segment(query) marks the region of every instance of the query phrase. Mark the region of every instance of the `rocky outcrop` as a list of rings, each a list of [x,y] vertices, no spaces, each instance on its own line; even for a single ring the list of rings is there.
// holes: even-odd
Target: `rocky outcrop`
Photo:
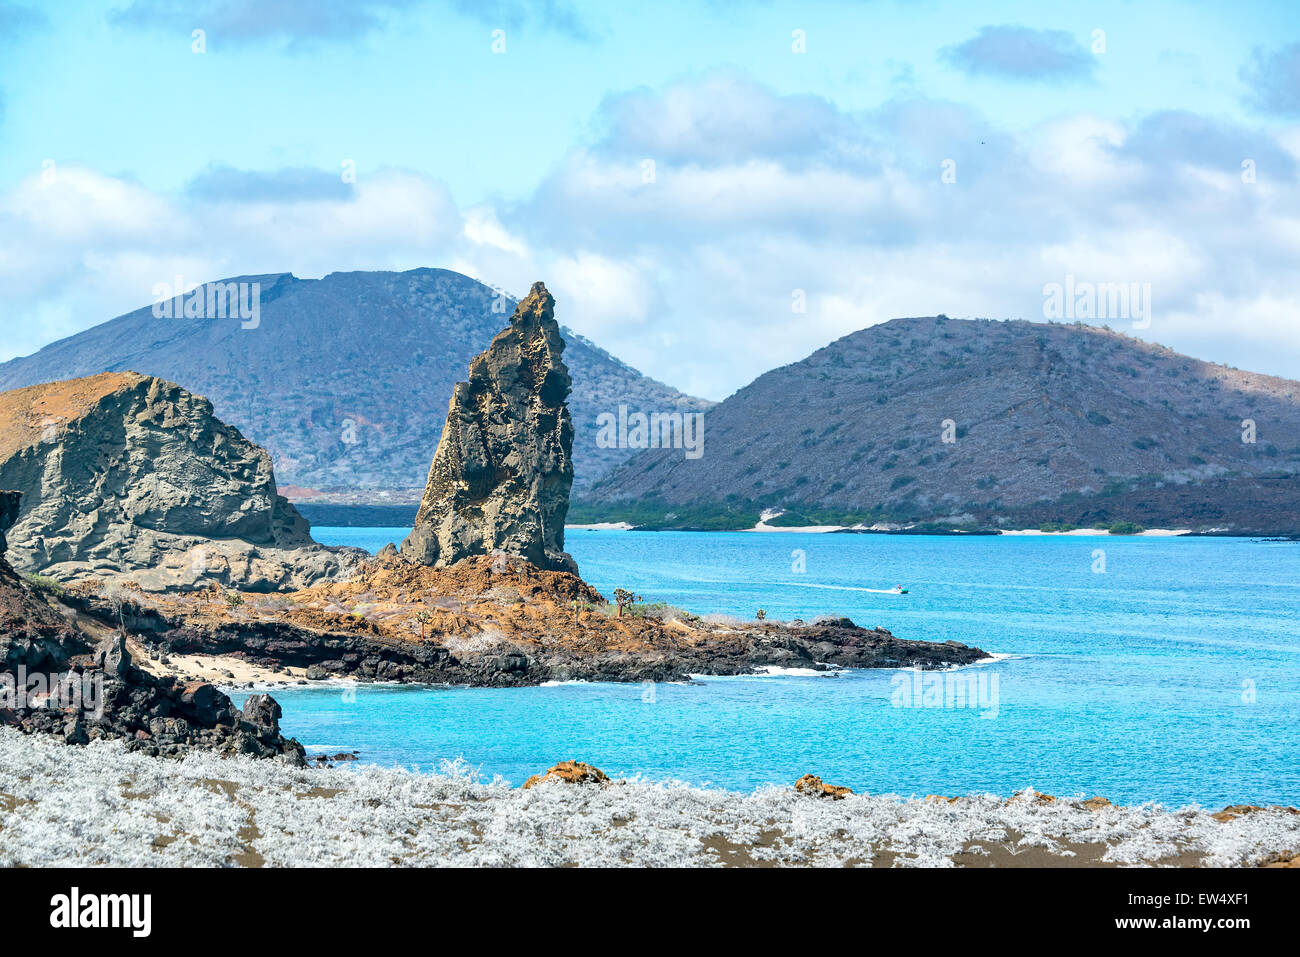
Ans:
[[[576,564],[564,550],[564,525],[573,478],[572,454],[573,428],[566,401],[572,383],[561,356],[565,345],[554,317],[554,300],[540,281],[518,306],[508,325],[470,365],[468,382],[457,383],[413,531],[403,543],[401,553],[409,562],[442,568],[466,558],[500,552],[524,558],[539,568],[577,572]]]
[[[666,606],[635,606],[620,616],[593,588],[571,573],[539,570],[522,559],[500,556],[471,558],[447,568],[433,569],[393,558],[367,562],[350,579],[271,599],[254,598],[234,610],[191,593],[141,597],[146,606],[126,610],[125,627],[162,655],[236,655],[260,668],[303,668],[307,677],[502,687],[528,686],[553,681],[661,682],[690,680],[692,675],[745,675],[770,669],[905,668],[940,669],[987,659],[987,652],[962,644],[901,640],[882,628],[866,629],[844,618],[813,622],[709,620]],[[116,613],[100,595],[75,597],[80,609],[103,618]]]
[[[32,594],[0,552],[0,680],[7,674],[14,675],[19,667],[33,671],[57,669],[67,663],[71,656],[88,650],[85,643],[57,614]],[[0,540],[4,537],[5,522],[0,519]],[[16,493],[2,493],[7,499]]]
[[[549,769],[545,773],[529,777],[522,786],[523,789],[529,789],[546,782],[555,781],[571,784],[608,784],[610,778],[599,769],[582,762],[570,760],[561,762]]]
[[[70,656],[60,661],[48,660],[42,673],[26,669],[17,674],[44,693],[57,687],[72,689],[44,699],[33,693],[18,707],[0,708],[0,725],[12,725],[28,733],[52,733],[70,743],[84,744],[97,739],[125,739],[131,749],[154,755],[176,757],[194,748],[259,757],[282,756],[299,765],[306,761],[300,743],[283,737],[279,728],[279,706],[273,701],[257,703],[251,697],[241,712],[221,690],[206,682],[183,683],[172,677],[156,677],[136,667],[121,635],[106,638],[87,655]]]
[[[126,739],[130,748],[172,757],[194,747],[266,757],[283,755],[295,763],[303,763],[303,750],[296,741],[282,737],[279,727],[280,706],[266,696],[252,696],[241,713],[220,690],[207,683],[183,684],[172,678],[157,678],[135,667],[122,635],[112,634],[95,643],[75,628],[40,594],[28,587],[0,554],[0,726],[13,726],[27,733],[50,733],[77,745],[101,738]]]
[[[253,592],[297,588],[342,576],[357,560],[358,552],[323,548],[312,541],[308,524],[277,491],[270,455],[214,416],[210,403],[169,382],[132,373],[114,373],[0,393],[0,487],[22,490],[23,504],[9,538],[15,567],[65,581],[83,578],[130,579],[149,591],[205,587],[215,582]]]
[[[796,791],[813,796],[838,800],[842,799],[855,793],[849,788],[825,783],[820,777],[809,773],[798,779],[794,786]]]

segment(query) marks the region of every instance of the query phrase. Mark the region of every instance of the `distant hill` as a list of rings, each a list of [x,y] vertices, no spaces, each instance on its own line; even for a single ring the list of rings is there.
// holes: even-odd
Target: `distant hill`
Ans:
[[[261,282],[260,320],[256,328],[243,328],[239,318],[156,318],[150,305],[50,345],[30,356],[0,364],[0,391],[94,374],[130,370],[175,382],[212,401],[216,414],[272,453],[281,488],[292,496],[308,489],[338,489],[341,500],[379,501],[373,490],[408,490],[410,501],[418,501],[447,412],[453,384],[466,378],[469,363],[507,323],[516,301],[505,297],[493,310],[496,291],[468,277],[445,269],[416,269],[411,271],[334,273],[320,280],[300,280],[289,274],[236,277],[222,282]],[[595,417],[620,405],[649,410],[699,410],[709,405],[643,375],[566,328],[566,361],[574,383],[570,406],[575,428],[575,486],[580,488],[633,453],[624,449],[597,447]],[[564,301],[557,303],[557,317],[564,316]]]
[[[1059,522],[1089,526],[1116,521],[1300,533],[1300,383],[1207,363],[1091,325],[934,318],[901,318],[848,335],[794,364],[768,372],[704,414],[703,456],[691,461],[679,450],[646,450],[599,481],[572,515],[575,521],[622,518],[673,525],[652,515],[665,510],[689,524],[743,524],[760,510],[785,510],[784,524],[886,520],[1029,526]],[[1254,421],[1255,442],[1243,442],[1247,419]]]

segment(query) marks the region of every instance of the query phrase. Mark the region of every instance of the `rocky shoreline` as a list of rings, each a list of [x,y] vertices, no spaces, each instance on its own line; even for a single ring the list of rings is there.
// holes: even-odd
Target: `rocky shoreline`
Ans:
[[[538,569],[522,559],[499,555],[468,559],[446,569],[426,568],[392,555],[363,564],[352,579],[269,599],[242,595],[238,605],[193,594],[159,596],[140,592],[125,601],[84,590],[69,591],[60,600],[96,620],[118,617],[128,633],[162,663],[174,656],[221,656],[276,674],[299,668],[305,681],[332,678],[491,687],[529,686],[551,681],[680,681],[699,674],[740,676],[771,668],[945,668],[989,659],[987,652],[963,644],[905,641],[880,628],[865,629],[842,617],[808,622],[743,621],[697,616],[680,609],[634,604],[620,611],[575,575]]]
[[[131,749],[154,755],[179,756],[193,747],[260,757],[280,756],[300,764],[304,759],[302,746],[279,733],[280,706],[267,695],[252,695],[241,711],[211,683],[155,676],[137,667],[122,635],[106,629],[98,632],[85,632],[47,600],[48,596],[23,581],[3,557],[4,531],[18,510],[18,493],[0,493],[0,636],[0,724],[31,734],[52,735],[70,744],[87,744],[98,739],[121,739]]]

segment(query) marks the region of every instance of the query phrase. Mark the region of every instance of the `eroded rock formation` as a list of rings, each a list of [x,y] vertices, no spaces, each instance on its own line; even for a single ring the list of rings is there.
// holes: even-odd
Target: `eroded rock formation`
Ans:
[[[554,317],[554,299],[539,281],[519,304],[508,325],[470,365],[468,381],[455,385],[443,434],[436,451],[414,529],[401,547],[403,557],[418,564],[445,567],[466,558],[498,551],[523,558],[542,569],[577,571],[574,561],[564,550],[564,524],[573,478],[572,453],[573,429],[566,401],[572,383],[561,356],[565,345]]]
[[[170,677],[158,678],[136,667],[121,634],[104,634],[96,643],[58,612],[52,598],[24,584],[0,551],[0,726],[12,726],[28,733],[50,733],[76,745],[100,738],[126,739],[128,747],[152,754],[176,756],[193,747],[265,757],[281,755],[301,765],[304,751],[296,741],[284,738],[279,731],[280,706],[266,695],[253,695],[241,712],[225,694],[205,682],[181,683]],[[4,492],[0,494],[0,541],[15,510],[5,509],[16,493]]]
[[[18,488],[25,498],[10,536],[11,559],[17,568],[66,581],[89,577],[131,579],[147,590],[203,587],[213,582],[258,592],[301,587],[343,575],[358,559],[352,552],[326,549],[312,541],[308,524],[277,491],[270,455],[214,416],[210,403],[171,383],[127,372],[53,383],[0,394],[0,488]]]

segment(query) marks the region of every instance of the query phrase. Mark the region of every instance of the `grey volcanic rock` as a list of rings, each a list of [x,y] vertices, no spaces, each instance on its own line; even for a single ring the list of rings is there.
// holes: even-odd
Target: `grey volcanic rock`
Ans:
[[[646,501],[672,506],[737,500],[796,513],[940,520],[963,515],[994,524],[1004,517],[1033,525],[1059,520],[1079,524],[1126,518],[1144,523],[1186,522],[1188,527],[1300,527],[1300,383],[1204,362],[1110,330],[1082,325],[940,318],[900,318],[845,336],[796,363],[768,372],[706,413],[708,439],[702,459],[689,460],[678,450],[647,450],[608,475],[589,496],[598,502]],[[1247,419],[1255,424],[1254,442],[1242,441]]]
[[[151,754],[177,756],[194,747],[266,757],[282,756],[297,764],[304,764],[304,752],[298,741],[283,738],[279,728],[280,705],[264,695],[241,713],[226,695],[208,683],[179,684],[173,677],[158,678],[135,667],[123,636],[111,633],[95,644],[60,615],[47,599],[24,584],[0,551],[0,726],[13,726],[27,733],[51,733],[74,745],[104,738],[126,739],[128,748]],[[21,685],[40,690],[40,695],[18,694]],[[44,699],[45,692],[63,688],[63,693]]]
[[[24,493],[18,519],[8,536],[15,567],[65,580],[87,577],[132,579],[148,590],[201,587],[213,582],[256,591],[301,587],[343,575],[357,561],[355,552],[325,549],[312,541],[307,523],[278,492],[269,455],[213,416],[211,405],[172,383],[124,372],[0,393],[0,487],[13,487]]]
[[[21,502],[22,493],[18,491],[0,491],[0,555],[3,555],[7,548],[6,533],[17,520]]]
[[[470,365],[468,382],[457,382],[413,531],[402,544],[401,555],[416,564],[444,567],[468,557],[500,551],[526,559],[538,568],[576,572],[576,565],[564,549],[564,524],[573,478],[573,428],[566,402],[572,384],[562,357],[564,342],[554,318],[554,299],[539,281],[516,309],[510,323]]]
[[[449,393],[473,357],[485,348],[516,306],[514,300],[476,280],[449,270],[421,268],[403,272],[346,272],[306,281],[287,274],[243,276],[225,281],[261,284],[260,324],[245,330],[238,319],[159,319],[148,305],[0,366],[0,390],[130,369],[181,384],[211,401],[218,416],[271,453],[282,489],[290,484],[337,491],[340,497],[379,500],[351,490],[384,489],[406,490],[390,501],[415,502],[428,474],[429,451],[437,446]],[[566,357],[574,382],[570,403],[575,429],[575,479],[580,486],[632,455],[634,450],[598,447],[596,418],[601,412],[617,412],[620,402],[641,411],[698,411],[711,405],[644,376],[572,331],[561,329],[568,345]]]
[[[246,699],[243,709],[243,716],[248,720],[258,726],[278,731],[280,718],[282,717],[282,708],[269,694],[252,694]]]

